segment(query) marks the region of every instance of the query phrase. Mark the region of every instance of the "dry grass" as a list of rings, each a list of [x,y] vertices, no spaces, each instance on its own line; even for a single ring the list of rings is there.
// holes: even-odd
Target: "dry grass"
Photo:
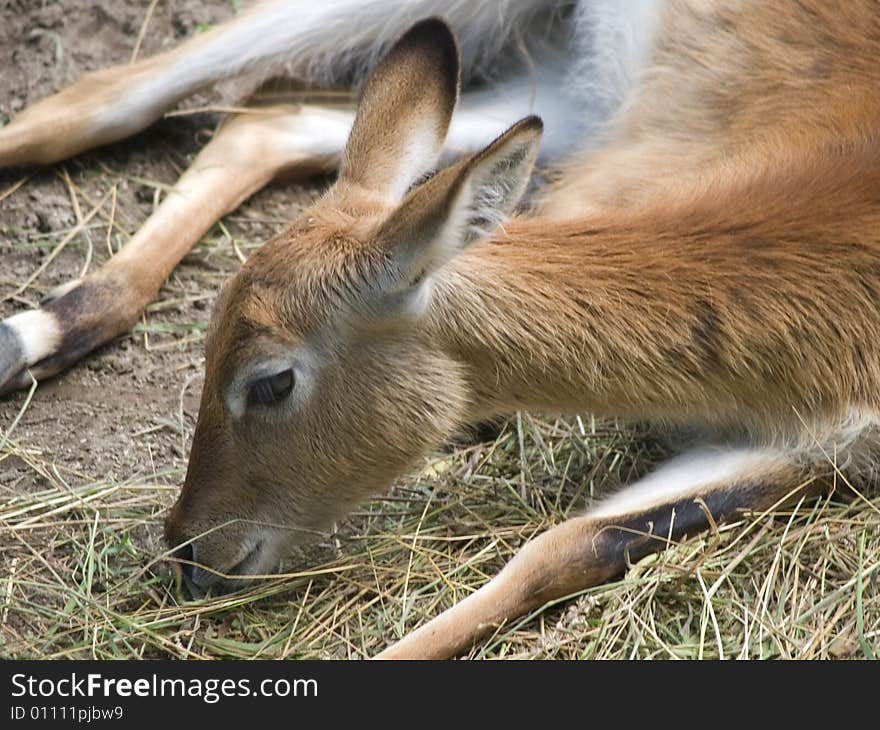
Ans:
[[[524,414],[513,419],[493,443],[453,448],[430,459],[420,475],[404,480],[387,496],[371,502],[317,546],[290,559],[281,576],[235,594],[188,602],[169,573],[160,542],[162,515],[175,498],[183,476],[181,461],[155,464],[148,477],[126,480],[85,466],[77,470],[60,463],[51,449],[31,443],[15,426],[35,401],[18,399],[17,413],[0,424],[0,473],[24,474],[0,489],[0,656],[20,658],[364,658],[469,594],[496,573],[525,540],[585,507],[591,499],[645,472],[665,454],[651,432],[583,419],[545,420]],[[761,515],[696,538],[636,565],[617,583],[597,587],[503,628],[471,653],[473,657],[540,658],[859,658],[880,654],[880,497],[842,504],[829,499]],[[91,271],[119,247],[147,214],[130,193],[136,184],[154,189],[153,206],[186,160],[172,159],[169,180],[136,179],[98,159],[75,164],[62,178],[74,212],[72,228],[45,236],[20,230],[18,246],[43,246],[53,258],[68,244]],[[198,352],[207,314],[180,307],[211,298],[219,282],[259,240],[239,235],[233,215],[209,234],[183,266],[200,273],[201,289],[195,293],[172,280],[146,314],[131,342],[145,360],[159,351]],[[33,303],[47,287],[44,276],[2,281],[17,303]],[[183,445],[193,426],[181,407],[156,418],[156,428],[172,428]],[[26,194],[32,183],[25,177],[0,191],[0,198]],[[271,228],[280,222],[264,211],[249,210],[249,221],[262,217]],[[190,382],[182,372],[174,388]],[[132,423],[132,436],[147,433]]]
[[[159,532],[163,511],[173,502],[181,473],[162,474],[158,484],[99,480],[54,469],[51,458],[9,438],[0,454],[0,462],[15,455],[52,488],[5,500],[0,508],[5,573],[0,580],[0,653],[13,658],[160,657],[201,658],[363,658],[485,583],[525,540],[583,506],[590,494],[642,470],[657,457],[657,448],[642,434],[580,421],[538,422],[525,416],[510,424],[494,443],[458,449],[430,460],[422,474],[365,507],[322,544],[285,567],[288,572],[245,592],[188,602],[175,587],[160,554],[143,551],[138,535]],[[637,564],[617,583],[602,586],[503,628],[471,654],[475,657],[541,658],[829,658],[874,656],[880,644],[880,501],[839,504],[826,499],[728,526]]]

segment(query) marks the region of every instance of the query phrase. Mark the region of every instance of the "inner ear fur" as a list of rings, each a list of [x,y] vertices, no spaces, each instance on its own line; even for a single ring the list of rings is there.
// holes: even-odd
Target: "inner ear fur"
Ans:
[[[382,227],[379,237],[380,248],[385,251],[391,267],[389,274],[393,290],[404,290],[420,282],[468,246],[491,235],[513,210],[527,186],[536,157],[543,127],[540,118],[532,116],[524,119],[514,125],[481,152],[443,170],[410,192]]]
[[[432,18],[417,23],[399,39],[368,77],[343,157],[339,178],[341,184],[356,185],[395,202],[399,201],[415,180],[433,168],[441,151],[458,96],[459,80],[459,53],[453,33],[441,19]]]

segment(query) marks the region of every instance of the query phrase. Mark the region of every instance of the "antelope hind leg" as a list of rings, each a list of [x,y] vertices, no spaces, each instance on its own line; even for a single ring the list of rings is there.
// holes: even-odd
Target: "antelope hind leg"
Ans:
[[[0,167],[21,164],[49,164],[93,147],[117,141],[142,130],[182,99],[221,80],[257,71],[263,78],[282,73],[323,88],[348,77],[352,67],[368,65],[373,52],[397,38],[416,20],[441,13],[458,33],[466,67],[487,48],[484,38],[503,38],[522,23],[527,28],[531,17],[543,28],[546,8],[561,0],[534,2],[503,0],[493,3],[450,3],[439,0],[416,0],[396,5],[386,0],[335,0],[318,4],[310,0],[266,0],[171,50],[139,62],[87,74],[66,89],[31,106],[0,131]],[[499,125],[493,130],[496,135],[503,127]]]
[[[354,116],[349,110],[304,106],[264,109],[232,117],[201,152],[162,203],[120,252],[93,274],[59,288],[52,299],[43,303],[38,309],[17,313],[0,322],[0,394],[31,385],[30,373],[39,380],[53,376],[99,346],[130,330],[178,262],[217,220],[280,173],[306,175],[335,168]]]
[[[742,511],[762,511],[808,491],[819,491],[816,481],[793,464],[784,453],[765,450],[703,448],[678,457],[645,478],[633,484],[583,515],[566,521],[527,543],[499,574],[479,590],[377,655],[381,659],[442,659],[461,654],[498,627],[552,601],[602,583],[625,571],[627,565],[667,546],[669,541],[692,535],[733,516]]]
[[[238,16],[188,40],[171,50],[132,64],[121,65],[85,74],[70,86],[28,107],[0,130],[0,167],[27,164],[50,164],[95,147],[123,139],[144,129],[181,100],[222,80],[259,68],[267,77],[284,66],[283,62],[305,38],[314,36],[313,48],[303,48],[302,57],[333,46],[333,39],[321,34],[321,27],[341,11],[332,4],[315,13],[314,4],[304,0],[288,0],[284,2],[263,2]],[[293,33],[287,28],[298,18],[310,21]],[[308,67],[301,58],[300,66]]]

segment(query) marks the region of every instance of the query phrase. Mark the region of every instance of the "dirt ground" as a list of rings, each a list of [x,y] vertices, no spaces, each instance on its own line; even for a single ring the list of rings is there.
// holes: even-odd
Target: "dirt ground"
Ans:
[[[30,402],[23,392],[0,401],[0,604],[0,656],[363,657],[484,582],[526,539],[583,505],[594,490],[616,485],[647,468],[660,452],[650,437],[590,422],[516,419],[495,443],[441,453],[422,474],[359,512],[331,539],[291,562],[287,576],[238,598],[188,604],[173,592],[166,570],[154,560],[162,552],[161,517],[182,482],[202,381],[202,337],[211,302],[223,280],[240,265],[237,251],[252,251],[321,189],[320,181],[307,185],[273,185],[250,200],[207,235],[172,275],[134,332],[101,349],[61,376],[39,385]],[[768,656],[840,657],[868,655],[880,642],[877,501],[848,506],[825,502],[723,530],[635,568],[624,580],[513,627],[478,655],[535,657]],[[0,318],[33,305],[52,287],[96,268],[136,230],[209,137],[220,116],[203,113],[166,119],[136,137],[49,168],[0,171]],[[0,0],[0,123],[88,71],[130,60],[150,0]],[[236,13],[237,0],[159,1],[139,52],[146,57]],[[20,295],[11,296],[54,250],[78,218],[115,187],[117,200],[112,227],[105,210],[68,244],[41,276]],[[217,99],[208,94],[187,101],[182,108],[200,107]],[[416,550],[424,533],[437,541]]]

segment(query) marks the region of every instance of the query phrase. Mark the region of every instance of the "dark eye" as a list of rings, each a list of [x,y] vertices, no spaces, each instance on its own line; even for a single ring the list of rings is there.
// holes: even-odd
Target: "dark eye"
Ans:
[[[250,384],[248,394],[248,402],[251,404],[272,405],[277,403],[289,395],[293,388],[294,382],[293,370],[289,369],[260,379]]]

